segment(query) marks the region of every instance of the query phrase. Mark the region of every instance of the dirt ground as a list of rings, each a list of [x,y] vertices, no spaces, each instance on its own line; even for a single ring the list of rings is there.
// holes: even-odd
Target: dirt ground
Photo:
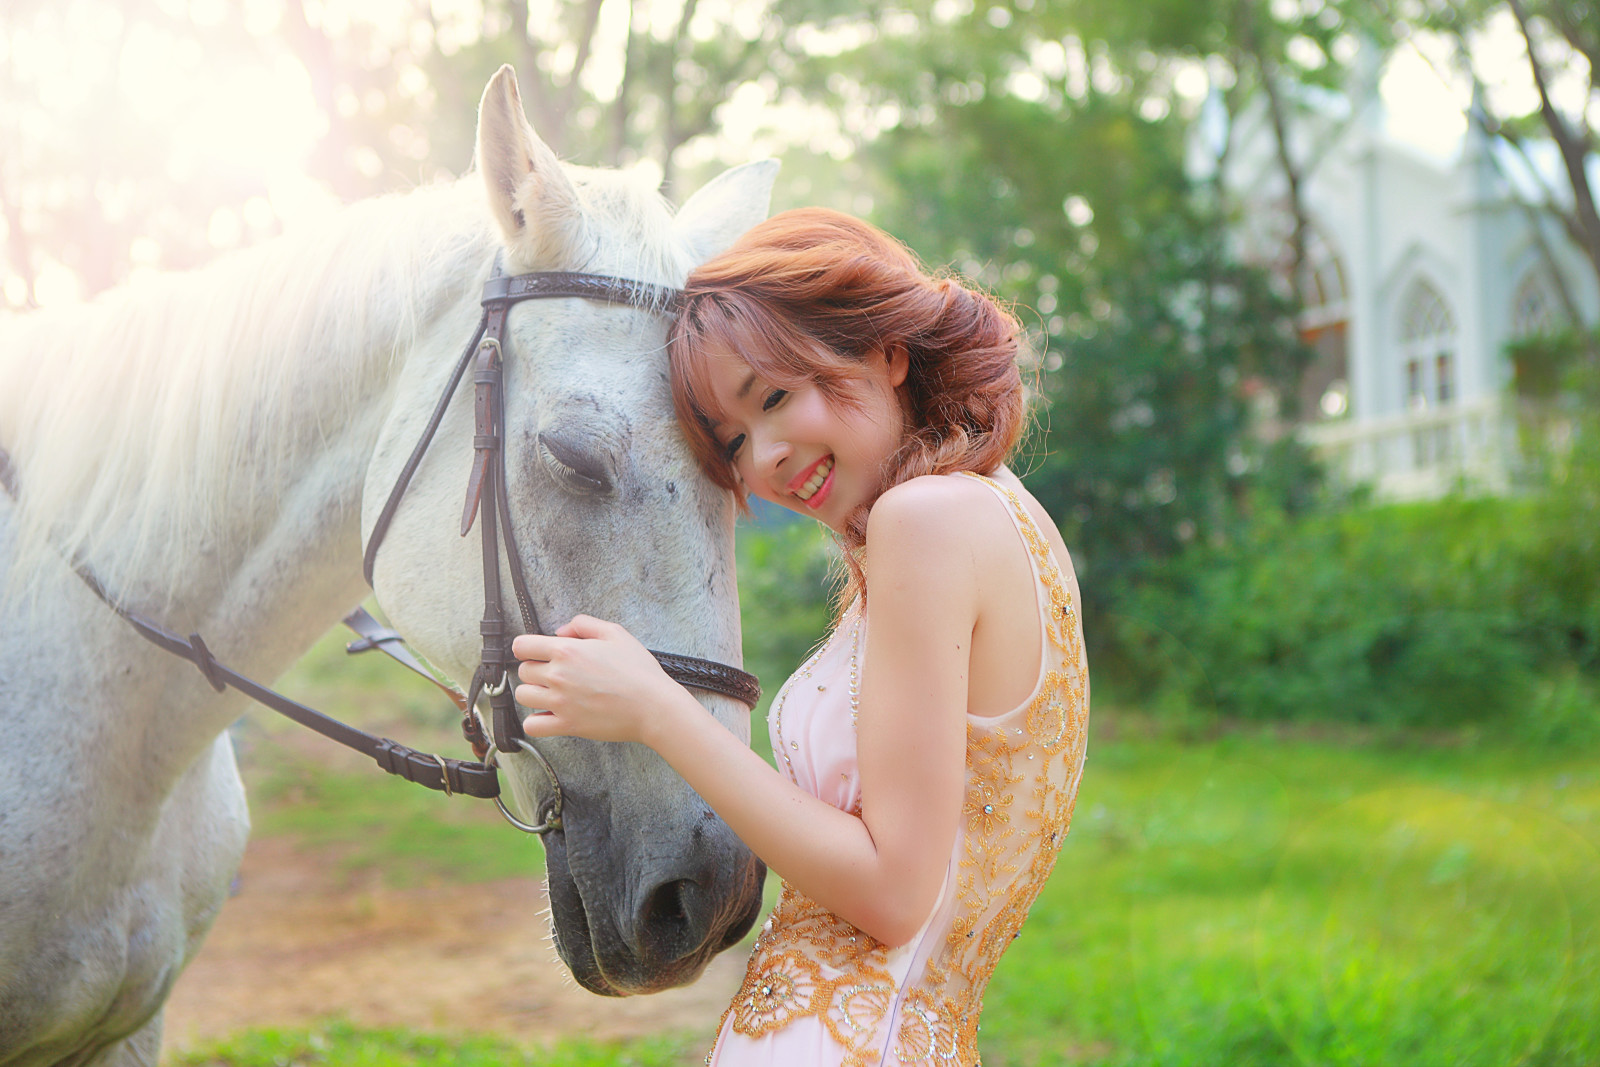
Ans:
[[[180,978],[166,1009],[165,1049],[169,1054],[248,1027],[301,1025],[334,1015],[367,1026],[399,1026],[454,1033],[478,1032],[534,1041],[573,1035],[621,1039],[666,1031],[704,1034],[707,1044],[742,975],[744,953],[736,948],[716,958],[696,985],[652,996],[620,999],[594,996],[577,986],[556,956],[550,940],[543,885],[535,879],[398,889],[373,881],[351,883],[327,857],[300,851],[287,839],[252,839],[242,867],[236,895],[227,903],[197,958]],[[505,932],[507,916],[526,916],[521,933]]]

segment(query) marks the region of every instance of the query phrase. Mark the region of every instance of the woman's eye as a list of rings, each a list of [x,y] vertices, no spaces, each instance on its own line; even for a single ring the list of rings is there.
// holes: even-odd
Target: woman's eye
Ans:
[[[726,459],[731,462],[735,459],[739,450],[742,446],[745,440],[745,434],[738,434],[728,441],[724,447]]]
[[[787,391],[782,389],[774,389],[763,399],[762,410],[766,411],[770,410],[778,404],[787,395]]]

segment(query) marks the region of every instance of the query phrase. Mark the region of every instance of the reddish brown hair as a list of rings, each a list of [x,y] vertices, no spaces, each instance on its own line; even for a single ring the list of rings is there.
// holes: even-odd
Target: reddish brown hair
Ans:
[[[709,425],[723,415],[713,405],[706,358],[716,353],[738,353],[763,380],[783,389],[814,383],[835,403],[851,404],[850,387],[871,358],[904,347],[909,371],[900,392],[908,433],[882,473],[884,489],[921,475],[974,471],[986,474],[1005,462],[1025,427],[1024,397],[1018,361],[1021,328],[1015,317],[992,299],[950,277],[929,275],[904,245],[868,223],[829,209],[808,208],[782,212],[747,232],[734,246],[697,269],[688,280],[669,343],[676,410],[697,460],[714,482],[743,496],[743,488]],[[848,517],[841,536],[851,577],[842,602],[866,589],[860,562],[870,501]]]

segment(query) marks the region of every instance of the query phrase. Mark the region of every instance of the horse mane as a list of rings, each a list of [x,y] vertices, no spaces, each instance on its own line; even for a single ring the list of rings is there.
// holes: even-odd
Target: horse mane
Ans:
[[[0,319],[0,438],[23,488],[12,566],[0,569],[0,585],[14,594],[49,553],[90,562],[107,585],[126,594],[171,595],[186,569],[226,555],[238,505],[269,506],[297,462],[381,390],[427,324],[449,304],[476,293],[498,244],[476,174],[455,182],[351,204],[322,225],[228,255],[196,271],[148,276],[84,304]],[[655,190],[630,173],[570,167],[589,228],[626,260],[606,266],[648,280],[677,282],[688,269],[670,236],[670,215]]]

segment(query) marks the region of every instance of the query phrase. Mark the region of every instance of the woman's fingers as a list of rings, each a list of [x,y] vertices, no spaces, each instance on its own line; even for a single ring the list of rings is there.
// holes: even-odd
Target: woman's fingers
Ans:
[[[610,636],[612,630],[616,628],[615,624],[609,623],[591,616],[580,614],[575,616],[556,631],[558,636],[566,638],[597,638]]]
[[[512,648],[513,655],[520,660],[530,660],[547,661],[552,658],[552,654],[566,638],[540,634],[524,634],[514,638]]]
[[[530,734],[541,736],[569,735],[604,740],[638,740],[643,715],[653,703],[657,684],[673,685],[647,650],[620,625],[580,614],[563,625],[555,635],[525,634],[513,639],[513,653],[518,657],[516,701],[524,707],[555,714],[530,716]]]
[[[541,684],[525,682],[516,686],[514,693],[515,701],[520,705],[527,708],[536,708],[542,710],[550,710],[549,705],[556,702],[557,693]]]
[[[524,733],[531,738],[552,737],[583,737],[587,735],[570,720],[557,714],[549,712],[538,712],[525,716],[523,723]]]

